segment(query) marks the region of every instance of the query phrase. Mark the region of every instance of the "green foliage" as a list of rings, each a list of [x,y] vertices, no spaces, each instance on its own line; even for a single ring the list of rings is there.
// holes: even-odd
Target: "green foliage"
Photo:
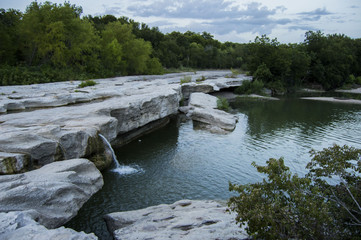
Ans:
[[[217,109],[223,110],[225,111],[229,111],[230,109],[229,103],[227,99],[225,98],[219,97],[217,100]]]
[[[190,76],[184,76],[184,77],[180,79],[180,83],[181,85],[185,83],[190,83],[192,81],[192,77]]]
[[[196,82],[199,82],[197,83],[202,82],[206,80],[206,77],[202,75],[201,77],[196,79]]]
[[[359,76],[355,79],[355,83],[359,85],[361,85],[361,76]]]
[[[336,145],[318,152],[311,150],[312,160],[307,166],[309,172],[304,178],[290,172],[283,159],[270,159],[265,166],[259,166],[254,163],[252,165],[256,167],[258,172],[266,174],[267,178],[261,182],[243,185],[230,184],[230,191],[236,191],[239,195],[230,198],[228,204],[231,210],[237,213],[236,221],[242,225],[247,224],[247,233],[254,238],[259,239],[358,239],[361,232],[361,210],[360,206],[361,200],[361,176],[361,150],[346,146],[342,147]],[[329,179],[335,179],[332,183]]]
[[[242,83],[242,85],[238,87],[235,91],[236,94],[258,94],[263,95],[264,93],[263,94],[264,85],[262,81],[256,80],[253,81],[245,80]]]
[[[324,198],[330,201],[332,216],[344,239],[359,236],[361,236],[361,159],[361,149],[357,149],[352,147],[334,145],[334,146],[319,152],[313,150],[310,152],[313,157],[311,162],[307,166],[309,170],[307,177],[311,179],[320,190]],[[337,184],[332,184],[333,180]]]
[[[272,81],[273,80],[273,76],[271,72],[267,66],[265,65],[267,64],[261,63],[263,64],[259,65],[257,69],[254,73],[254,78],[259,81],[267,83]]]
[[[80,88],[82,88],[90,86],[95,86],[97,83],[93,80],[85,80],[87,81],[83,81],[77,86]]]
[[[361,76],[361,39],[351,39],[343,35],[325,35],[320,32],[307,32],[304,43],[300,44],[281,44],[275,39],[271,39],[264,35],[257,37],[252,43],[244,44],[227,42],[221,43],[208,32],[197,33],[189,31],[184,33],[176,32],[164,34],[156,27],[151,28],[145,24],[136,22],[126,17],[117,18],[111,15],[81,17],[82,8],[68,3],[60,4],[31,2],[25,12],[0,9],[0,64],[3,68],[12,67],[27,68],[24,73],[14,72],[0,77],[2,84],[26,84],[34,82],[49,82],[89,76],[96,77],[110,77],[122,75],[149,74],[161,74],[169,69],[231,69],[233,73],[229,77],[235,77],[242,72],[233,69],[245,70],[268,86],[275,86],[279,89],[291,89],[306,83],[319,83],[326,89],[333,89],[345,85],[360,84],[361,80],[357,78],[350,80],[349,75]],[[63,76],[52,76],[54,71]],[[23,74],[26,80],[20,80]]]
[[[272,94],[277,95],[284,95],[286,92],[287,91],[283,84],[280,80],[277,80],[270,82],[265,86],[268,88],[272,90]]]
[[[242,71],[231,68],[231,70],[232,74],[230,75],[226,75],[226,78],[237,78],[238,75],[242,73],[240,72]]]
[[[42,83],[65,81],[77,79],[81,80],[83,79],[94,78],[93,74],[81,72],[71,68],[63,69],[50,68],[45,66],[41,67],[27,67],[21,66],[17,67],[7,66],[0,66],[0,85],[4,86],[9,85],[24,85]]]
[[[321,84],[326,89],[334,89],[342,86],[347,81],[350,74],[359,75],[361,70],[360,60],[359,59],[361,55],[360,48],[361,46],[360,41],[352,39],[344,35],[338,34],[328,35],[326,36],[319,31],[315,32],[310,31],[306,33],[305,43],[307,52],[311,58],[311,62],[309,78],[313,81]]]

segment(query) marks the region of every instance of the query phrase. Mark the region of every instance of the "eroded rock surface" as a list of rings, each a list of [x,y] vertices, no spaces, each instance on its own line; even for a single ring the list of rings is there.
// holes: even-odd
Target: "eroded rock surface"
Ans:
[[[118,240],[123,239],[133,240],[158,239],[186,239],[190,240],[207,239],[209,240],[222,239],[226,240],[231,239],[235,240],[244,239],[248,237],[244,230],[238,227],[235,221],[235,215],[226,212],[226,208],[214,201],[182,200],[169,205],[164,204],[143,209],[132,211],[112,213],[105,216],[108,228],[113,234],[114,238]]]
[[[55,229],[48,229],[34,220],[36,217],[36,213],[33,211],[27,211],[23,212],[18,212],[0,213],[0,239],[5,240],[50,240],[48,239],[67,240],[71,239],[74,240],[94,240],[99,239],[93,234],[87,234],[83,232],[77,232],[71,229],[62,227]]]
[[[0,152],[11,154],[23,154],[24,158],[17,157],[0,162],[0,174],[7,174],[26,171],[55,161],[76,158],[86,158],[94,162],[99,169],[103,169],[111,165],[111,160],[104,152],[103,143],[98,134],[105,136],[110,142],[118,137],[148,125],[177,113],[180,101],[196,91],[209,92],[217,91],[223,88],[238,86],[248,77],[241,75],[237,78],[226,78],[230,71],[203,71],[194,73],[169,74],[161,76],[137,76],[95,80],[97,85],[84,88],[78,88],[80,81],[74,81],[24,86],[0,86],[0,114],[0,148]],[[180,84],[181,77],[192,75],[192,83]],[[199,83],[198,79],[203,79]]]
[[[78,211],[87,200],[103,186],[103,179],[101,174],[94,164],[85,159],[74,159],[70,160],[55,162],[47,165],[39,169],[20,174],[8,175],[0,176],[0,212],[25,211],[32,211],[32,217],[38,222],[48,228],[53,228],[58,227],[64,224],[77,214]]]

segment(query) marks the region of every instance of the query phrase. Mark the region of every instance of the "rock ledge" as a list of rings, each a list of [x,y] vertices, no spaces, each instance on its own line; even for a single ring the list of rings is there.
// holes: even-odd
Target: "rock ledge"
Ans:
[[[109,214],[105,216],[108,228],[113,234],[114,238],[118,240],[123,239],[133,240],[148,239],[186,239],[190,240],[194,239],[220,239],[232,239],[233,240],[246,239],[248,236],[243,229],[238,227],[235,221],[235,214],[226,212],[226,207],[224,207],[216,201],[182,200],[169,205],[164,204],[133,211],[114,213]]]

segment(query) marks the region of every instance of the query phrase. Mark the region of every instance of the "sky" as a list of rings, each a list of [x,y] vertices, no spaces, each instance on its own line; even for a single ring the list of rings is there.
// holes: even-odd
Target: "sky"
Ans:
[[[189,30],[195,32],[209,32],[218,40],[223,42],[227,41],[245,43],[252,41],[258,36],[265,34],[272,39],[276,38],[283,43],[299,43],[304,41],[305,33],[310,30],[315,31],[320,30],[326,34],[344,34],[352,38],[361,38],[361,0],[249,0],[164,0],[69,0],[69,2],[83,8],[83,15],[100,16],[110,14],[117,17],[126,16],[138,22],[143,22],[152,27],[157,27],[164,33],[175,31],[185,32]],[[0,0],[0,8],[9,9],[9,8],[18,9],[25,13],[26,7],[33,1],[23,0]],[[65,0],[50,0],[50,2],[61,4]]]

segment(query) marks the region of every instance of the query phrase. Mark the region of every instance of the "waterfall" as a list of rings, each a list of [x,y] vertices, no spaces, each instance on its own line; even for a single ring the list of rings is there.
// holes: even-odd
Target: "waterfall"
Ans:
[[[134,168],[130,166],[120,165],[118,161],[114,151],[109,141],[101,134],[98,135],[102,138],[102,139],[104,143],[108,148],[111,152],[113,161],[115,166],[115,168],[110,171],[118,173],[122,175],[135,173],[138,172],[143,172],[143,171],[139,166],[135,166]]]

